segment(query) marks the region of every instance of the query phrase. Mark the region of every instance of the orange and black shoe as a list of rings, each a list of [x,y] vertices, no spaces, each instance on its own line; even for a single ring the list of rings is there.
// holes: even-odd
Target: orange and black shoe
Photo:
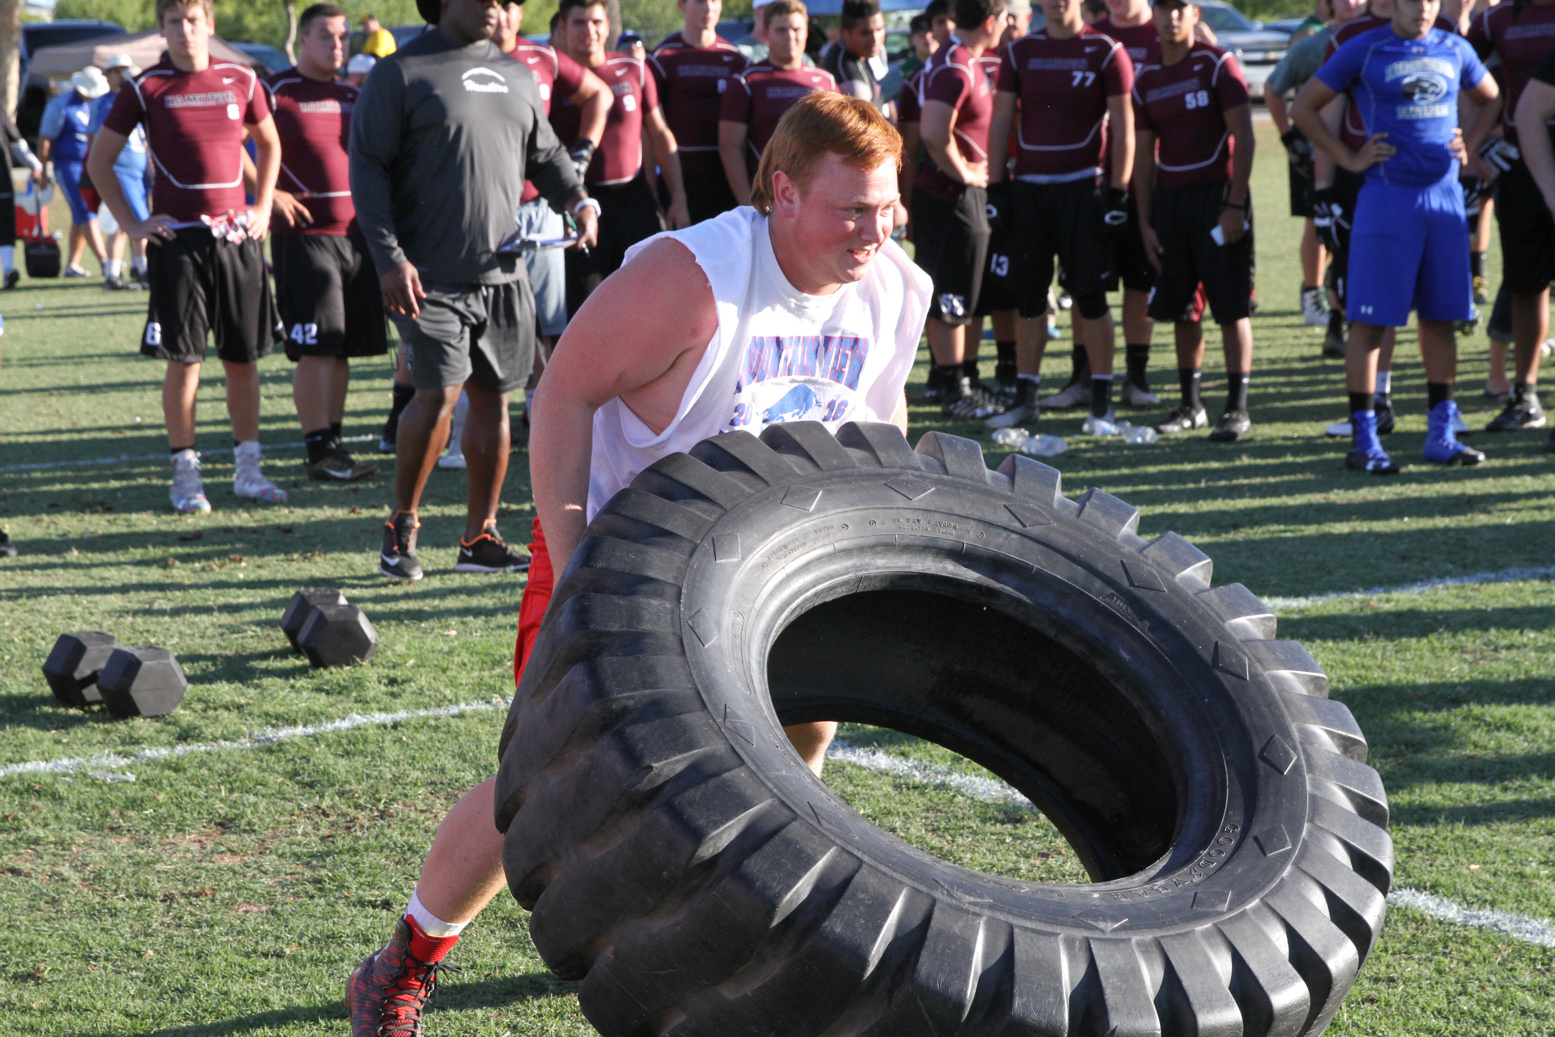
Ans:
[[[459,937],[437,938],[426,936],[409,916],[400,918],[391,942],[360,964],[350,978],[346,990],[346,1004],[350,1016],[352,1037],[421,1037],[421,1013],[429,1007],[435,995],[440,973],[460,970],[441,961]]]
[[[385,521],[380,562],[380,573],[386,577],[413,582],[422,579],[423,574],[416,555],[417,534],[420,524],[413,512],[400,511],[392,514],[389,520]]]
[[[529,569],[531,560],[529,555],[507,544],[499,533],[495,522],[488,522],[479,535],[471,541],[461,540],[455,571],[477,573],[520,572]]]

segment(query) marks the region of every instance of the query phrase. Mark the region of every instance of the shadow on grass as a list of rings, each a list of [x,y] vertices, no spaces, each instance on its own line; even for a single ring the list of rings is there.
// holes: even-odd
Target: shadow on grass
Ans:
[[[478,1008],[500,1008],[518,1003],[556,996],[559,992],[575,990],[577,984],[563,984],[544,971],[465,983],[447,983],[440,988],[436,1004],[426,1020],[429,1027],[435,1029],[439,1010]],[[309,1005],[302,1005],[209,1022],[169,1027],[147,1032],[143,1037],[220,1037],[227,1035],[269,1031],[287,1024],[316,1023],[347,1019],[346,1009],[340,1000],[333,1000]],[[72,1037],[122,1037],[123,1030],[89,1030],[76,1032]]]

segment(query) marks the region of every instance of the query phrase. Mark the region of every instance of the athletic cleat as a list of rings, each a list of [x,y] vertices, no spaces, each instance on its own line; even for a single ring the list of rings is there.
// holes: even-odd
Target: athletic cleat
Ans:
[[[985,420],[985,427],[992,430],[1007,428],[1038,420],[1040,409],[1037,402],[1038,383],[1029,379],[1019,379],[1016,388],[1016,395],[1012,404],[1004,412]]]
[[[443,469],[467,469],[467,461],[462,452],[461,445],[456,442],[451,442],[444,454],[436,462],[437,467]]]
[[[346,483],[359,481],[377,475],[380,470],[378,465],[358,462],[342,448],[338,448],[317,461],[306,464],[307,477],[312,481]]]
[[[289,497],[286,493],[263,475],[261,469],[261,453],[257,443],[239,445],[235,452],[234,494],[240,499],[266,504],[284,503]]]
[[[1482,276],[1473,276],[1472,281],[1473,303],[1477,305],[1484,305],[1489,302],[1486,279]]]
[[[927,404],[940,403],[944,401],[950,383],[931,366],[926,381],[922,401]]]
[[[1456,322],[1455,329],[1458,335],[1473,335],[1480,324],[1482,318],[1477,306],[1471,306],[1471,313],[1468,319]]]
[[[1208,434],[1208,439],[1213,442],[1234,442],[1249,434],[1251,426],[1250,417],[1245,410],[1227,410],[1221,416],[1214,429]]]
[[[380,573],[386,577],[414,582],[424,577],[416,555],[417,535],[420,524],[413,512],[394,512],[384,525],[383,542],[380,560]]]
[[[85,269],[79,266],[72,264],[65,267],[60,276],[64,279],[83,279],[91,276]]]
[[[209,513],[211,509],[210,502],[204,493],[200,458],[198,453],[191,449],[173,455],[172,462],[174,474],[169,496],[175,512],[180,514]]]
[[[1322,287],[1301,288],[1300,301],[1304,324],[1308,326],[1323,326],[1327,324],[1330,313],[1326,293]]]
[[[941,409],[944,416],[959,420],[984,420],[1002,412],[1004,408],[990,392],[979,382],[975,382],[963,375],[942,400]]]
[[[1389,395],[1374,395],[1373,402],[1373,411],[1376,417],[1376,432],[1378,436],[1391,434],[1395,429],[1396,417]]]
[[[1514,431],[1544,427],[1546,423],[1546,415],[1534,390],[1530,388],[1520,394],[1514,391],[1500,414],[1486,425],[1486,431],[1497,432]]]
[[[994,393],[999,402],[1007,406],[1012,405],[1018,401],[1019,393],[1019,377],[1013,366],[1007,367],[1003,364],[999,364],[996,368]]]
[[[1043,409],[1069,409],[1090,404],[1091,388],[1086,380],[1072,382],[1060,391],[1040,400],[1038,405]]]
[[[1162,435],[1172,435],[1208,427],[1207,413],[1202,404],[1181,404],[1170,413],[1165,421],[1155,426],[1156,431]]]
[[[1345,463],[1348,468],[1376,475],[1390,475],[1398,473],[1399,467],[1383,449],[1377,437],[1375,413],[1370,410],[1352,414],[1352,422],[1356,430],[1352,438],[1352,445],[1346,456]]]
[[[117,277],[105,277],[103,283],[102,290],[106,292],[133,291],[140,291],[141,287],[138,282]]]
[[[16,547],[10,540],[8,536],[4,531],[0,531],[0,558],[13,558],[17,556],[18,552]]]
[[[461,971],[439,960],[428,962],[416,957],[411,949],[412,940],[429,944],[444,953],[457,938],[434,939],[423,935],[410,919],[402,917],[396,926],[394,939],[359,965],[347,982],[345,1002],[350,1017],[352,1037],[421,1037],[421,1013],[428,1008],[434,999],[440,973]]]
[[[1484,453],[1457,442],[1453,429],[1458,408],[1453,400],[1444,400],[1433,407],[1428,416],[1428,430],[1422,453],[1427,461],[1443,465],[1460,464],[1467,466],[1477,465],[1485,460]]]
[[[461,540],[455,571],[482,573],[515,572],[528,570],[531,560],[529,555],[510,546],[504,541],[494,522],[487,524],[481,533],[472,541]]]
[[[1344,339],[1333,331],[1329,330],[1325,333],[1321,355],[1325,358],[1337,359],[1342,358],[1346,355],[1346,345]]]
[[[1125,380],[1121,394],[1121,401],[1124,406],[1134,408],[1158,406],[1161,402],[1158,396],[1150,391],[1148,386],[1144,386]]]
[[[8,290],[16,288],[21,278],[20,270],[12,269],[5,274],[4,281],[4,289]]]

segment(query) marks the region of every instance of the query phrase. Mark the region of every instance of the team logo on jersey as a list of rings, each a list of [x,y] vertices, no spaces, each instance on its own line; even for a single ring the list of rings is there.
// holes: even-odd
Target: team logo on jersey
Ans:
[[[1402,91],[1405,98],[1415,104],[1429,104],[1442,98],[1448,91],[1447,83],[1438,75],[1431,73],[1418,73],[1407,76],[1402,85]]]
[[[483,67],[475,67],[462,74],[461,80],[466,92],[489,93],[508,93],[509,89],[503,76],[493,70]]]

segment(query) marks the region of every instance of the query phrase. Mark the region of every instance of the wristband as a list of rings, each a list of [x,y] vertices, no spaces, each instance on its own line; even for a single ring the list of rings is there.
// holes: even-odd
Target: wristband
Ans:
[[[580,215],[582,210],[586,208],[592,209],[597,219],[602,216],[602,209],[600,203],[595,199],[587,196],[573,207],[572,212],[574,216]]]

